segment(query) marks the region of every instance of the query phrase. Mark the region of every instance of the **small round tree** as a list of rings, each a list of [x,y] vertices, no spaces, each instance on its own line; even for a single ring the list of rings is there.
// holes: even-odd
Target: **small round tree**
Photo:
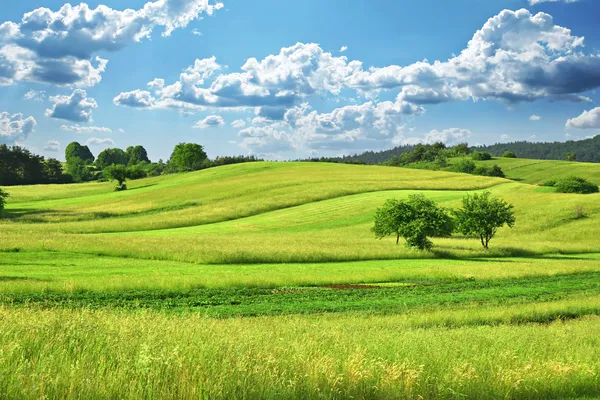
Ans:
[[[113,180],[117,181],[117,186],[115,187],[115,191],[121,191],[127,189],[125,182],[128,177],[128,171],[126,166],[121,164],[116,165],[111,165],[105,168],[103,171],[105,178],[112,181]]]
[[[0,216],[4,209],[6,202],[6,200],[9,196],[9,194],[0,189]]]
[[[505,151],[502,155],[503,158],[517,158],[514,152],[510,151]]]
[[[514,206],[509,204],[503,200],[492,197],[490,192],[487,191],[480,194],[468,195],[463,199],[463,208],[454,212],[456,225],[459,231],[466,235],[475,236],[479,237],[483,246],[487,250],[489,247],[489,243],[496,233],[498,229],[506,225],[512,228],[515,222],[513,210]]]
[[[391,199],[386,201],[383,206],[376,211],[374,227],[372,229],[378,239],[392,235],[396,235],[396,244],[398,244],[400,237],[404,237],[408,246],[418,248],[422,250],[432,248],[432,243],[427,237],[432,237],[449,236],[452,232],[452,221],[445,209],[439,207],[432,201],[427,199],[422,195],[412,195],[406,200]]]

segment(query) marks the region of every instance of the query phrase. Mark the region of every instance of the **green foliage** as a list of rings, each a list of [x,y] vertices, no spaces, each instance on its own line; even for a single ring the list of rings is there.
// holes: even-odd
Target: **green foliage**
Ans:
[[[490,171],[487,167],[483,166],[476,166],[476,167],[472,172],[473,175],[484,176],[488,176]]]
[[[126,148],[126,153],[128,160],[128,165],[131,166],[137,165],[144,162],[146,163],[150,163],[150,159],[148,157],[147,152],[143,146],[137,145],[139,146],[130,146]]]
[[[92,174],[88,165],[85,161],[79,158],[71,158],[67,163],[67,172],[72,178],[73,182],[85,182],[91,180]]]
[[[455,154],[457,156],[465,156],[470,154],[471,150],[468,144],[469,143],[459,143],[459,144],[453,147],[452,150]]]
[[[410,195],[407,200],[401,200],[391,199],[386,201],[383,206],[376,211],[374,227],[372,229],[378,239],[394,234],[396,237],[396,245],[401,237],[405,238],[408,246],[418,248],[422,250],[431,248],[432,244],[428,237],[443,236],[449,236],[452,232],[452,225],[451,220],[445,209],[438,207],[433,201],[429,200],[422,195]]]
[[[207,156],[202,146],[194,143],[179,143],[174,149],[170,158],[170,167],[174,169],[177,172],[181,172],[192,171],[202,169],[204,162],[207,158]]]
[[[101,152],[98,156],[95,163],[98,169],[103,170],[109,166],[114,165],[128,165],[128,157],[126,153],[122,150],[117,148],[108,148]]]
[[[489,249],[489,243],[496,233],[498,229],[506,225],[512,228],[515,222],[515,219],[513,210],[514,206],[507,203],[503,200],[492,197],[490,192],[487,191],[480,194],[467,195],[463,200],[463,208],[454,212],[455,216],[456,225],[459,231],[466,235],[479,237],[484,248]]]
[[[598,193],[599,189],[598,185],[590,182],[583,178],[573,176],[573,177],[564,178],[557,181],[554,186],[559,193],[568,193],[587,194]]]
[[[577,161],[577,158],[575,153],[570,152],[566,154],[565,157],[566,160],[572,162]]]
[[[473,160],[482,161],[490,160],[492,159],[492,155],[490,153],[486,152],[479,152],[477,151],[473,153],[472,154],[471,156]]]
[[[489,170],[487,174],[487,176],[495,177],[499,177],[503,178],[506,176],[501,168],[501,167],[496,164],[494,164]]]
[[[94,162],[94,157],[90,150],[89,150],[88,146],[83,146],[77,142],[70,142],[65,149],[65,158],[68,164],[72,159],[79,159],[83,161],[87,164]]]
[[[4,209],[6,202],[6,200],[9,196],[9,194],[1,189],[0,190],[0,216]]]
[[[451,170],[454,172],[464,173],[471,174],[475,171],[476,167],[476,164],[471,160],[466,158],[462,158],[452,166]]]
[[[69,181],[68,177],[63,174],[62,166],[60,162],[51,158],[46,160],[44,157],[33,154],[28,150],[19,146],[15,146],[9,147],[3,144],[0,147],[0,185],[5,186],[56,183],[65,183]]]
[[[151,164],[143,162],[141,163],[127,168],[127,178],[133,180],[142,179],[148,176],[147,167],[148,169]]]
[[[505,151],[502,155],[503,158],[517,158],[514,152],[510,151]]]
[[[556,179],[548,179],[550,180],[546,180],[542,185],[542,186],[547,187],[554,187],[556,185],[557,181]]]
[[[111,165],[105,168],[103,171],[104,176],[109,180],[113,180],[117,181],[117,185],[115,189],[117,191],[127,190],[127,188],[124,182],[127,180],[129,171],[125,165],[121,164],[117,164],[115,165]]]

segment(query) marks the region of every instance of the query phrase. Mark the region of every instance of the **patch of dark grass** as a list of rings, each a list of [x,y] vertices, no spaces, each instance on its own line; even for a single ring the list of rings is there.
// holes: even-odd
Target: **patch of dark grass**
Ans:
[[[102,308],[129,310],[149,309],[167,312],[196,312],[215,317],[226,317],[295,314],[304,314],[351,311],[372,314],[395,314],[421,309],[431,309],[468,304],[504,306],[510,304],[557,300],[579,296],[600,294],[600,272],[584,273],[539,277],[512,278],[491,280],[457,279],[453,281],[441,280],[417,280],[405,281],[406,285],[394,286],[367,284],[280,288],[250,288],[171,290],[135,290],[107,292],[82,291],[72,293],[58,292],[36,293],[10,293],[0,294],[0,305],[53,308],[97,309]]]

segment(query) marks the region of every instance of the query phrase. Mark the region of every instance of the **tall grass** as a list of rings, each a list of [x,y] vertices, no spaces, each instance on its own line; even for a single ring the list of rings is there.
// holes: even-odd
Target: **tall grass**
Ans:
[[[299,398],[363,398],[515,398],[548,399],[600,394],[600,320],[595,316],[572,322],[559,322],[543,325],[411,329],[398,317],[323,316],[311,318],[293,317],[274,317],[250,319],[208,320],[194,315],[167,317],[151,313],[121,314],[111,312],[0,310],[0,392],[7,398],[122,398],[126,399],[153,398],[195,399],[200,398]]]

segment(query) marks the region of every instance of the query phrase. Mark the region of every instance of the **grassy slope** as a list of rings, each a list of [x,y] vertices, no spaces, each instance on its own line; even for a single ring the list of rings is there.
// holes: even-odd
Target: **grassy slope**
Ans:
[[[542,184],[546,181],[552,179],[558,179],[573,176],[581,177],[600,185],[600,164],[596,163],[570,162],[566,161],[546,160],[540,160],[495,157],[491,160],[485,161],[476,161],[476,164],[490,167],[495,164],[499,165],[509,179],[531,184]],[[451,165],[456,160],[450,160]]]
[[[112,193],[110,183],[9,188],[8,220],[0,222],[0,249],[23,249],[19,252],[0,252],[0,396],[27,398],[142,398],[323,398],[461,398],[557,398],[600,395],[600,306],[598,224],[600,217],[600,195],[560,195],[529,184],[552,177],[540,175],[539,167],[514,168],[522,182],[409,169],[326,164],[260,163],[222,167],[199,172],[133,181],[126,192]],[[436,239],[435,253],[416,252],[393,244],[393,240],[375,241],[370,230],[373,212],[385,199],[422,191],[446,207],[457,207],[466,192],[487,189],[516,205],[517,227],[500,231],[489,254],[480,250],[476,239]],[[547,174],[571,174],[572,163],[557,163]],[[576,173],[594,180],[595,164]],[[583,204],[587,217],[575,219],[575,208]],[[332,287],[328,285],[369,284],[370,288]],[[582,254],[559,256],[557,252]]]

